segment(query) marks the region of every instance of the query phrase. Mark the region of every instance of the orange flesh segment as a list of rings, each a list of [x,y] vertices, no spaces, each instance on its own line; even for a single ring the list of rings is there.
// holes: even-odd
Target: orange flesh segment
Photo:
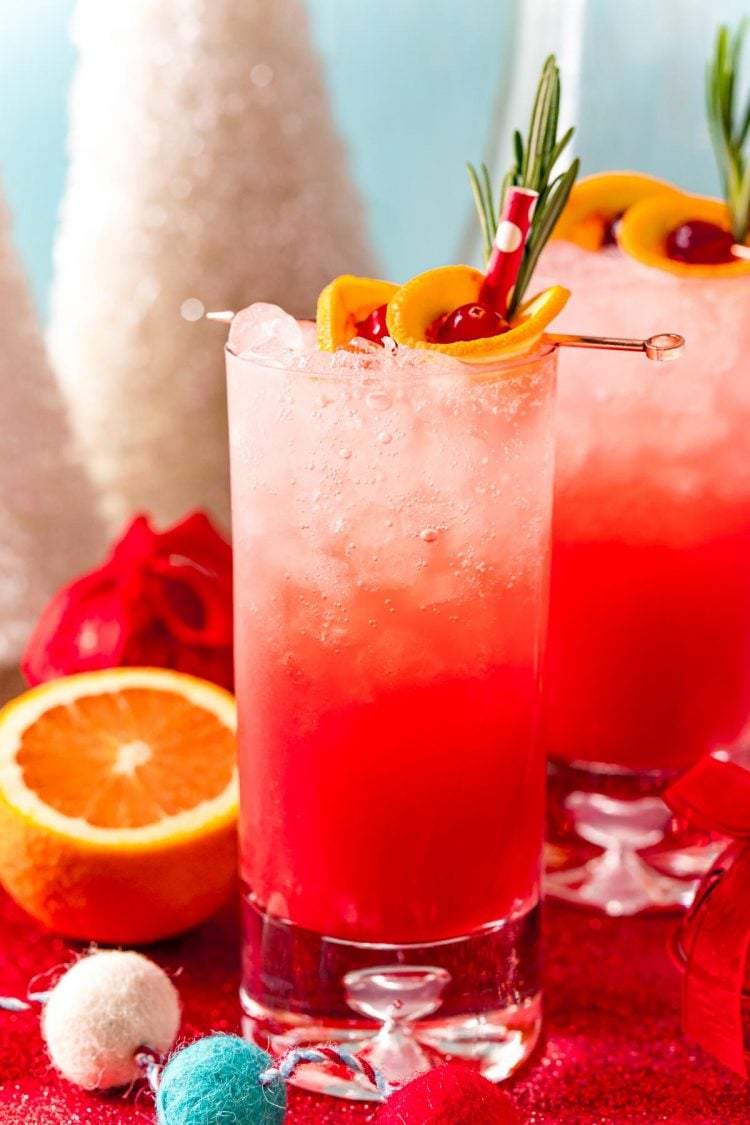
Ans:
[[[348,344],[357,334],[357,324],[365,319],[376,309],[388,303],[398,287],[391,282],[342,274],[323,289],[318,299],[317,310],[317,333],[318,347],[325,351],[333,351]]]
[[[630,208],[623,217],[617,232],[618,245],[624,252],[647,266],[654,267],[678,276],[696,279],[746,276],[750,274],[750,261],[737,260],[732,262],[715,264],[693,264],[671,259],[666,253],[666,242],[669,234],[684,223],[694,220],[702,220],[716,224],[726,230],[730,230],[730,221],[726,204],[721,200],[683,193],[648,198]]]
[[[553,286],[525,302],[512,322],[511,329],[503,334],[469,341],[461,341],[445,344],[428,342],[426,338],[428,331],[435,321],[463,305],[477,302],[484,277],[481,272],[468,266],[458,265],[437,268],[416,276],[399,289],[390,301],[388,309],[388,324],[390,335],[399,344],[408,347],[438,351],[466,362],[488,362],[496,358],[506,358],[531,351],[539,341],[546,326],[563,308],[570,294],[560,286]]]
[[[574,232],[565,240],[573,242],[583,249],[595,252],[601,249],[605,241],[605,234],[610,218],[601,214],[589,214],[577,224]],[[557,227],[552,238],[564,238],[564,235],[557,235]]]
[[[234,735],[215,716],[175,693],[133,687],[109,693],[80,697],[68,706],[58,705],[42,715],[23,732],[16,758],[27,787],[49,806],[68,817],[82,818],[94,826],[109,828],[144,827],[221,795],[230,783],[235,766],[236,744]],[[194,759],[194,769],[185,769],[186,759]]]
[[[587,250],[598,251],[602,246],[607,225],[620,216],[640,200],[654,196],[672,196],[681,194],[677,188],[666,182],[640,173],[624,172],[609,172],[586,177],[575,183],[562,215],[553,231],[552,238],[570,241]]]

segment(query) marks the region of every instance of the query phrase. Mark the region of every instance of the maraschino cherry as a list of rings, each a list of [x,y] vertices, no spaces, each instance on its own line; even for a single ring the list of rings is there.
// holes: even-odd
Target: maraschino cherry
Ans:
[[[673,260],[693,264],[721,264],[736,261],[730,249],[734,243],[733,234],[714,223],[703,220],[691,220],[683,223],[669,233],[666,242],[666,255]]]
[[[484,304],[475,302],[462,305],[449,314],[438,319],[430,328],[428,338],[433,342],[444,344],[482,339],[504,333],[510,328],[508,321],[497,311]]]
[[[619,212],[605,220],[602,232],[601,248],[613,247],[617,247],[617,228],[619,223],[622,218],[623,212]]]
[[[364,320],[356,322],[355,329],[355,335],[381,345],[384,338],[389,335],[386,319],[388,304],[384,304],[374,309]]]

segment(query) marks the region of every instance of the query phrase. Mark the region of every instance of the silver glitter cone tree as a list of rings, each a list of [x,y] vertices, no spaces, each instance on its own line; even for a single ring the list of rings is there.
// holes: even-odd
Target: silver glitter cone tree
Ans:
[[[8,693],[6,688],[40,610],[58,587],[98,562],[106,547],[102,525],[97,516],[93,491],[72,447],[71,434],[63,400],[49,368],[39,327],[18,255],[12,242],[9,214],[0,193],[0,394],[2,405],[0,432],[0,697]]]
[[[298,315],[312,315],[318,291],[334,274],[372,270],[363,218],[331,116],[321,72],[300,1],[133,0],[123,5],[80,0],[73,25],[80,57],[71,100],[70,170],[57,246],[50,345],[52,358],[69,401],[75,426],[113,532],[135,511],[148,510],[164,523],[200,506],[228,525],[228,485],[223,350],[226,328],[200,318],[203,309],[238,309],[256,300],[279,303]]]

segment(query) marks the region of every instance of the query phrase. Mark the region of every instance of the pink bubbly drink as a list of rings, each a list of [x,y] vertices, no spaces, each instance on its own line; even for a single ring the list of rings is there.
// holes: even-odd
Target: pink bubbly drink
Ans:
[[[539,669],[546,618],[552,481],[554,350],[473,369],[443,355],[370,345],[361,351],[318,352],[313,326],[296,322],[274,306],[254,306],[236,318],[227,351],[236,591],[236,671],[242,787],[241,864],[245,889],[243,999],[250,1034],[273,1047],[332,1039],[361,1040],[394,1018],[426,1020],[427,1046],[411,1038],[399,1057],[419,1068],[431,1054],[463,1041],[465,1057],[496,1078],[510,1071],[530,1050],[538,1030],[538,896],[543,807],[543,764],[539,742]]]
[[[566,242],[553,242],[545,252],[545,268],[561,277],[575,292],[556,328],[631,337],[673,329],[686,336],[686,354],[679,364],[651,365],[636,357],[615,353],[569,351],[561,361],[549,651],[546,690],[546,738],[565,797],[552,800],[552,861],[569,869],[571,853],[565,855],[571,820],[584,841],[609,848],[606,864],[551,875],[552,890],[594,902],[615,913],[687,900],[693,885],[667,876],[695,876],[708,859],[680,845],[697,841],[670,835],[670,815],[656,795],[666,780],[705,753],[741,742],[750,716],[750,414],[750,277],[711,280],[679,277],[631,259],[615,247],[594,254]]]

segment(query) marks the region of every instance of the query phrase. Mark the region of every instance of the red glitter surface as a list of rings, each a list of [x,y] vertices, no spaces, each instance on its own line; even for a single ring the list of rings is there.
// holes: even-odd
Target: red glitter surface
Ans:
[[[613,920],[549,903],[546,922],[546,1036],[531,1062],[507,1085],[525,1122],[561,1125],[705,1125],[745,1125],[750,1119],[750,1087],[682,1037],[679,1025],[679,978],[665,950],[674,919],[648,918]],[[123,1096],[89,1094],[70,1085],[51,1070],[40,1035],[37,1013],[0,1013],[0,1122],[4,1125],[57,1125],[141,1123],[154,1121],[151,1095],[143,1088]],[[147,951],[173,976],[184,1001],[181,1041],[186,1042],[211,1031],[238,1031],[238,937],[235,911],[227,911],[190,935]],[[42,931],[0,892],[0,994],[24,996],[33,980],[37,988],[45,987],[44,973],[73,959],[80,949]],[[287,1125],[355,1125],[375,1121],[375,1110],[292,1091]]]

